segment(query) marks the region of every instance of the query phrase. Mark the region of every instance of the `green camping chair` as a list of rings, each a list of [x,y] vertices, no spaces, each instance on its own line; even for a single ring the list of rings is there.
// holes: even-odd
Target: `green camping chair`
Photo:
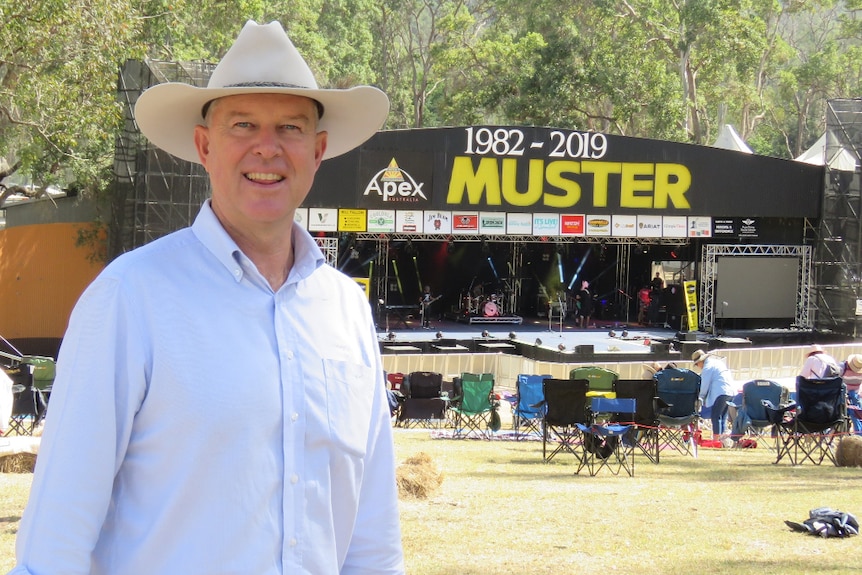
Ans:
[[[596,366],[582,366],[571,370],[569,376],[569,380],[586,379],[589,383],[589,390],[587,394],[588,397],[598,397],[615,398],[614,385],[619,378],[617,373],[608,369]]]
[[[460,382],[460,394],[453,403],[452,410],[455,416],[455,423],[454,438],[465,438],[472,435],[485,439],[490,439],[494,430],[499,430],[500,423],[496,400],[493,396],[494,379],[490,374],[481,374],[463,373]]]

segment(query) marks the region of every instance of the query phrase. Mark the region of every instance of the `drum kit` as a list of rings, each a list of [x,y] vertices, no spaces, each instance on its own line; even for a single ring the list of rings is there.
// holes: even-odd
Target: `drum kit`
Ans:
[[[468,316],[499,317],[504,315],[503,299],[501,294],[492,293],[489,297],[481,294],[475,296],[468,293],[461,298],[462,306],[461,311],[462,315]]]

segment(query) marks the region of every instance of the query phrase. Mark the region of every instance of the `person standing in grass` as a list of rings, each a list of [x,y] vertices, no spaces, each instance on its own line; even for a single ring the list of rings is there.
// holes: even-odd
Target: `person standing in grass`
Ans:
[[[722,445],[726,447],[732,445],[732,441],[727,432],[728,401],[736,394],[736,387],[730,370],[723,359],[696,349],[691,358],[692,362],[701,370],[701,376],[700,397],[705,408],[710,408],[713,436],[715,440],[721,441]]]
[[[388,97],[374,87],[319,90],[310,70],[278,22],[262,25],[249,21],[215,70],[206,89],[178,83],[159,84],[140,95],[135,110],[137,124],[152,143],[180,158],[201,164],[208,174],[212,190],[192,226],[152,242],[111,262],[80,298],[72,314],[57,362],[57,373],[30,496],[17,539],[17,564],[12,574],[175,575],[255,574],[398,575],[404,573],[391,424],[377,339],[368,300],[354,281],[327,265],[313,238],[294,223],[295,211],[307,196],[320,162],[348,151],[372,136],[388,116]]]

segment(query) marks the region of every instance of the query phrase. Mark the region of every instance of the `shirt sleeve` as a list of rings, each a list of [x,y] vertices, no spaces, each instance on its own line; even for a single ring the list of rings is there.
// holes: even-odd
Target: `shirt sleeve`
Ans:
[[[353,535],[340,575],[398,575],[404,573],[398,504],[397,486],[395,480],[395,459],[391,423],[381,360],[377,349],[374,361],[377,381],[372,407],[372,421],[367,442],[365,466],[359,500],[359,509]],[[377,338],[371,325],[371,336],[375,343]]]
[[[140,336],[135,333],[130,316],[135,308],[124,301],[116,280],[97,279],[84,293],[73,311],[57,363],[57,372],[28,504],[22,519],[16,543],[17,567],[11,573],[44,573],[85,574],[90,573],[91,555],[98,539],[111,502],[114,479],[127,445],[134,414],[142,400],[144,392]]]

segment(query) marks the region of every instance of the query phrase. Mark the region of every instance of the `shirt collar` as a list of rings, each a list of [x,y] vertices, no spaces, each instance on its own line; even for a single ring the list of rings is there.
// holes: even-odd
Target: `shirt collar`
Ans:
[[[211,206],[211,200],[207,199],[203,204],[192,226],[192,231],[199,240],[217,259],[229,272],[236,281],[240,281],[246,272],[243,262],[249,262],[248,258],[240,249],[223,227],[214,213]],[[324,257],[315,241],[308,232],[295,224],[292,228],[292,242],[294,253],[294,264],[289,274],[287,283],[298,281],[307,277],[320,266],[324,264]]]

